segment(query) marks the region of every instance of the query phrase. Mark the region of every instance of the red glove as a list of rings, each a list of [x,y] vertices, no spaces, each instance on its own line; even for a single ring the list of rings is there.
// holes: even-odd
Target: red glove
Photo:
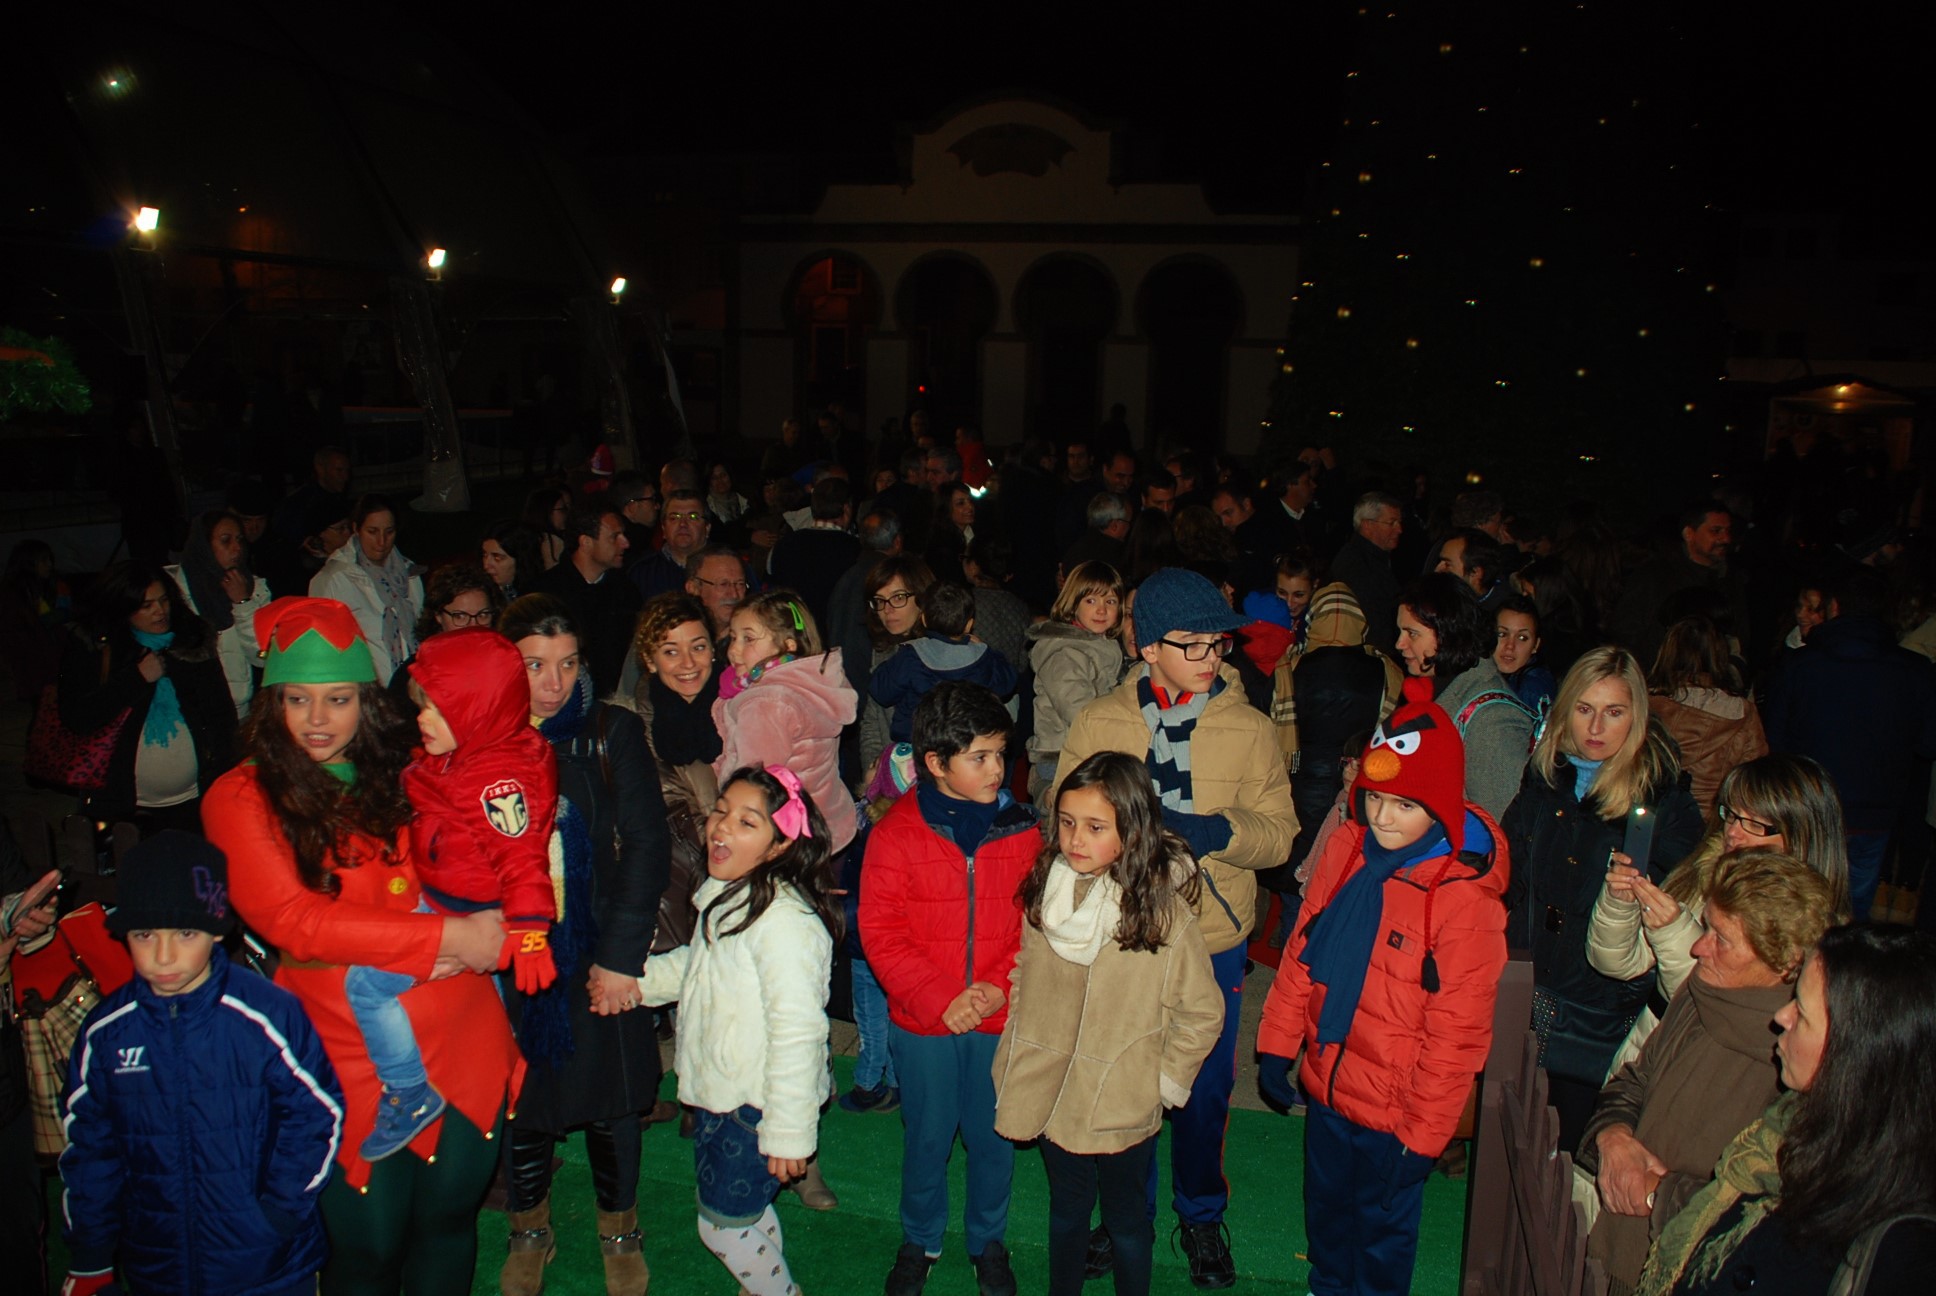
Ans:
[[[69,1273],[61,1289],[61,1296],[117,1296],[121,1290],[115,1282],[112,1270],[96,1274],[80,1275]]]
[[[499,966],[513,965],[516,990],[524,994],[534,994],[551,986],[556,981],[556,969],[548,941],[548,924],[540,920],[515,920],[507,924],[507,938]]]

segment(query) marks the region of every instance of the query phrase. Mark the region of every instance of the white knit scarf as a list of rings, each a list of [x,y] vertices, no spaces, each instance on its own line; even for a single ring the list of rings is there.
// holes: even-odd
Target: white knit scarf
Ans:
[[[1106,942],[1114,938],[1121,921],[1121,885],[1108,874],[1096,877],[1079,905],[1076,900],[1077,884],[1087,879],[1070,865],[1065,856],[1058,855],[1048,874],[1041,905],[1042,930],[1052,949],[1063,959],[1082,966],[1091,966]]]

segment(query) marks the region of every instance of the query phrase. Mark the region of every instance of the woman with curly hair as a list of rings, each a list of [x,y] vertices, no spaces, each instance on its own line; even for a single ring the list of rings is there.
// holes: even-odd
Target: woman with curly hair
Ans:
[[[255,619],[265,674],[242,733],[248,762],[227,774],[209,791],[202,810],[207,836],[230,860],[229,886],[237,911],[282,954],[275,980],[299,999],[323,1041],[345,1095],[344,1136],[320,1206],[333,1251],[320,1283],[322,1293],[468,1293],[476,1258],[476,1210],[497,1165],[495,1135],[524,1068],[492,978],[506,940],[501,912],[491,910],[460,916],[418,912],[420,896],[401,774],[411,755],[411,734],[379,682],[371,651],[348,607],[329,599],[283,598],[268,604]],[[343,991],[348,965],[372,965],[420,979],[403,997],[429,1078],[450,1105],[404,1152],[373,1164],[357,1153],[375,1125],[381,1086]]]

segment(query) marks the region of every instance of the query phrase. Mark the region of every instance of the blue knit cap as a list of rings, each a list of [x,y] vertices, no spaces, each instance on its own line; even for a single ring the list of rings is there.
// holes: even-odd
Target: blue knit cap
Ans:
[[[1161,568],[1136,587],[1133,616],[1139,651],[1174,633],[1228,633],[1247,625],[1246,618],[1234,612],[1219,590],[1206,577],[1183,568]]]

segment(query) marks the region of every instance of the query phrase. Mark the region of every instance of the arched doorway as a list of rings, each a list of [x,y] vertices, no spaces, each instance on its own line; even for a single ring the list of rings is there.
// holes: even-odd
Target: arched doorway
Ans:
[[[980,343],[993,326],[999,302],[992,278],[979,262],[957,254],[938,254],[919,261],[902,276],[896,295],[896,320],[909,342],[908,406],[924,406],[930,413],[932,425],[946,430],[962,423],[979,427],[982,395]]]
[[[1152,444],[1180,444],[1211,451],[1220,447],[1224,427],[1229,348],[1242,324],[1243,296],[1227,269],[1214,261],[1194,259],[1168,262],[1147,275],[1138,297],[1138,324],[1149,341],[1149,433]]]
[[[835,252],[810,262],[800,272],[789,295],[788,314],[795,340],[794,391],[809,409],[822,408],[833,400],[843,403],[858,427],[865,427],[867,337],[880,320],[881,296],[875,277],[865,264],[851,255]]]
[[[1058,255],[1040,260],[1023,275],[1015,294],[1016,324],[1029,345],[1023,435],[1057,438],[1094,431],[1100,420],[1101,376],[1101,344],[1114,327],[1119,308],[1117,288],[1106,271],[1078,256]]]

